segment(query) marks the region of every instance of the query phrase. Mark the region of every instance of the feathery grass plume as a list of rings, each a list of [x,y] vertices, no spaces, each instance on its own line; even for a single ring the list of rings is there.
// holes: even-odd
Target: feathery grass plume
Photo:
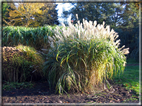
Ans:
[[[97,26],[97,21],[94,21],[94,23],[91,21],[87,22],[89,21],[83,19],[83,23],[81,23],[78,21],[77,20],[77,24],[73,25],[71,22],[71,20],[68,21],[69,25],[69,27],[67,27],[62,23],[63,28],[60,28],[58,25],[56,28],[53,32],[54,32],[56,37],[59,40],[55,42],[57,43],[55,44],[59,44],[61,41],[65,41],[68,38],[72,38],[72,39],[76,38],[80,39],[84,39],[86,40],[99,38],[100,39],[105,39],[109,41],[110,41],[111,44],[114,45],[115,48],[118,48],[120,44],[120,39],[116,39],[119,37],[117,33],[112,29],[110,31],[110,27],[109,25],[105,27],[105,23],[104,21],[102,25],[98,24]],[[121,52],[125,53],[123,54],[128,54],[129,52],[128,48],[124,48],[126,49],[121,48]]]
[[[48,76],[49,80],[48,78],[49,84],[53,87],[57,86],[56,87],[56,91],[60,93],[67,90],[82,91],[94,91],[94,87],[98,86],[107,80],[107,79],[112,78],[113,75],[118,73],[123,72],[125,66],[126,60],[125,54],[129,54],[128,48],[123,48],[125,47],[119,48],[120,40],[117,39],[118,37],[117,33],[112,29],[110,32],[110,26],[105,26],[105,22],[101,25],[96,22],[88,21],[83,19],[83,23],[77,22],[74,26],[69,20],[69,26],[67,27],[63,24],[62,23],[63,28],[61,28],[57,26],[55,30],[53,30],[57,39],[57,41],[51,40],[52,47],[50,51],[47,55],[48,59],[45,63],[44,71]]]

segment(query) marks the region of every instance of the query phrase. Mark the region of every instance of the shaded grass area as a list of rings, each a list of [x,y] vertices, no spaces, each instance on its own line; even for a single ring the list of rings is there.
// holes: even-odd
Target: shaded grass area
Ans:
[[[127,62],[127,66],[125,68],[124,73],[121,74],[114,77],[113,82],[114,80],[115,84],[122,84],[125,88],[129,90],[133,90],[135,92],[136,96],[139,96],[140,83],[139,82],[139,63],[134,60],[130,59],[128,59]],[[134,99],[135,96],[131,97]]]
[[[3,90],[19,89],[28,88],[33,88],[33,86],[34,84],[30,82],[23,82],[19,83],[15,82],[4,82],[3,85]]]

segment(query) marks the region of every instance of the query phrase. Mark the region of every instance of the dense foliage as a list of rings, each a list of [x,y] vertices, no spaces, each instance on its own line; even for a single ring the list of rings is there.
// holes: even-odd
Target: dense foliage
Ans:
[[[118,32],[119,36],[120,34],[119,38],[121,39],[121,43],[122,45],[125,44],[127,48],[128,46],[130,49],[130,55],[129,53],[128,58],[132,58],[136,60],[138,63],[139,59],[139,23],[140,25],[139,21],[139,17],[140,19],[139,14],[140,16],[139,12],[140,8],[139,10],[139,3],[137,2],[135,3],[121,3],[124,7],[123,11],[122,13],[124,14],[119,15],[119,18],[122,20],[118,23],[120,24],[114,29]],[[142,11],[142,8],[141,9]]]
[[[42,69],[44,60],[43,59],[41,55],[33,48],[28,46],[19,45],[15,47],[3,47],[3,50],[2,55],[3,55],[2,59],[3,63],[2,62],[2,67],[3,73],[2,71],[3,80],[11,82],[17,82],[32,81],[32,80],[34,81],[42,79],[43,75]]]
[[[19,26],[34,27],[46,25],[46,24],[51,25],[56,25],[54,24],[58,25],[59,24],[58,20],[56,7],[57,5],[53,3],[18,3],[18,4],[16,7],[14,3],[8,3],[8,5],[5,1],[3,4],[3,9],[4,9],[3,11],[7,10],[5,14],[3,14],[3,25],[8,24],[6,25],[13,26],[11,25],[15,26]],[[9,7],[8,9],[6,6],[7,4]]]
[[[72,19],[74,24],[75,23],[77,22],[76,16],[74,15],[78,14],[78,19],[79,19],[81,23],[83,19],[83,18],[88,21],[95,21],[95,20],[100,24],[104,21],[105,21],[107,25],[111,25],[111,29],[112,28],[116,27],[116,25],[119,21],[120,20],[117,16],[116,14],[119,14],[122,9],[122,5],[121,7],[119,3],[115,4],[117,3],[99,3],[91,2],[93,3],[83,2],[79,2],[77,3],[73,3],[74,7],[70,10],[68,11],[64,11],[63,13],[63,17],[65,18],[69,16],[70,15],[72,15],[71,21]]]

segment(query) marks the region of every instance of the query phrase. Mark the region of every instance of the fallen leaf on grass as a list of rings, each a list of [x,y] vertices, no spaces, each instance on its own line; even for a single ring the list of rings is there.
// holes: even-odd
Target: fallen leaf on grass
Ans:
[[[127,86],[128,86],[128,84],[124,84]]]

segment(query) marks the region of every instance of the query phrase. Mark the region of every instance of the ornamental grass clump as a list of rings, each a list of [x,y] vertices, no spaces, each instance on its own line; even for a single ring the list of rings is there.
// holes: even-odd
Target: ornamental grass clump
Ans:
[[[33,47],[37,50],[41,50],[42,48],[47,49],[49,48],[48,41],[48,36],[54,36],[54,35],[50,30],[50,29],[54,29],[56,27],[54,26],[46,26],[34,28],[30,27],[25,27],[13,26],[15,27],[11,26],[7,26],[3,28],[3,35],[2,42],[3,40],[2,46],[18,46],[16,45],[20,44],[28,46]]]
[[[62,23],[63,27],[61,30],[58,26],[54,31],[57,41],[54,41],[55,38],[50,38],[51,43],[51,47],[50,51],[47,56],[47,60],[44,64],[44,72],[48,77],[48,81],[51,88],[55,88],[59,93],[62,93],[68,91],[77,91],[94,92],[98,86],[102,84],[106,84],[107,80],[107,79],[111,79],[113,75],[123,72],[125,66],[126,60],[125,54],[129,54],[128,48],[124,49],[124,45],[120,48],[119,49],[120,40],[117,40],[118,36],[116,32],[112,29],[110,32],[110,26],[105,26],[104,21],[102,25],[98,24],[98,26],[96,21],[92,22],[92,21],[87,22],[86,20],[83,20],[83,24],[78,21],[78,23],[74,25],[69,20],[69,27],[67,27],[63,24]]]

